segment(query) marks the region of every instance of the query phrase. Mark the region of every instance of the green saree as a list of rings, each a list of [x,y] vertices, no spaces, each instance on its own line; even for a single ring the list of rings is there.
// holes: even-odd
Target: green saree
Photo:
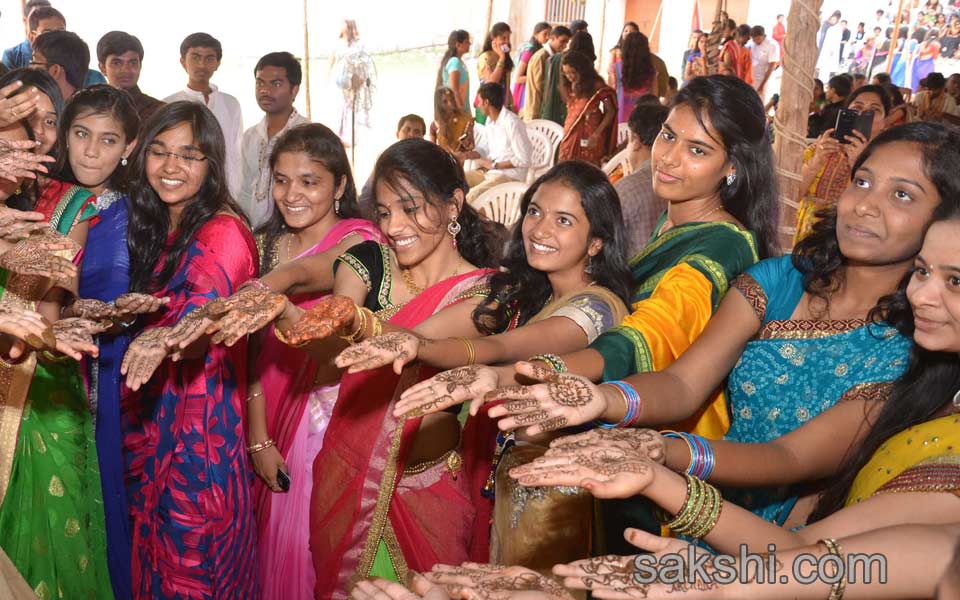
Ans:
[[[102,495],[91,412],[88,405],[85,385],[76,361],[53,362],[34,355],[16,365],[0,364],[0,545],[40,600],[56,598],[83,599],[113,598],[106,561],[106,539]],[[65,235],[79,222],[95,215],[89,192],[76,187],[63,186],[59,199],[47,214],[53,227]],[[49,285],[1,271],[0,276],[0,300],[33,308],[49,289]]]

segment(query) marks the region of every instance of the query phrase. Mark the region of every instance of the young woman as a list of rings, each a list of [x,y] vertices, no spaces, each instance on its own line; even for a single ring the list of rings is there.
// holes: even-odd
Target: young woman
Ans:
[[[37,595],[63,594],[82,598],[94,590],[112,598],[106,556],[103,507],[92,420],[86,391],[77,362],[81,351],[97,353],[89,336],[101,330],[88,321],[57,321],[55,335],[69,345],[39,353],[19,354],[14,362],[0,361],[0,402],[6,407],[0,419],[0,430],[5,431],[0,444],[0,545]],[[16,257],[17,249],[3,256],[3,264],[8,270],[0,270],[0,301],[37,311],[50,323],[59,319],[63,301],[76,291],[76,269],[58,278],[15,275],[7,257]],[[58,255],[70,261],[79,261],[89,222],[95,216],[91,193],[72,186],[60,199],[36,208],[60,236],[49,236],[67,244],[59,246]],[[4,180],[0,185],[0,199],[31,210],[36,204],[34,189],[20,189],[21,184]],[[0,129],[0,138],[16,142],[32,139],[33,131],[25,119]],[[36,250],[21,246],[21,257],[27,264],[44,262]]]
[[[956,286],[958,239],[960,232],[960,211],[955,198],[945,198],[928,230],[904,294],[914,315],[916,347],[905,375],[895,383],[888,399],[870,407],[871,420],[852,447],[832,443],[832,431],[821,431],[814,444],[824,444],[826,448],[806,450],[809,455],[834,453],[833,459],[840,467],[829,482],[807,527],[791,530],[763,521],[733,503],[722,504],[714,527],[701,529],[701,537],[719,551],[734,554],[745,544],[754,552],[774,543],[778,552],[823,543],[831,554],[831,538],[845,538],[905,525],[955,524],[960,502],[960,401],[955,401],[960,380]],[[640,492],[674,515],[684,510],[687,485],[684,478],[642,457],[646,450],[629,450],[629,444],[619,446],[619,463],[633,462],[631,469],[591,473],[602,466],[596,461],[573,475],[601,495],[624,495]],[[913,584],[933,587],[937,575],[930,578],[923,565],[915,566],[929,580]],[[889,542],[910,543],[910,537],[888,537],[887,551],[898,552]],[[567,481],[570,477],[532,477],[529,482]],[[929,544],[912,553],[930,561]],[[556,458],[552,469],[560,469],[573,457]],[[617,451],[606,453],[604,463],[612,465]],[[960,165],[955,147],[951,151],[954,169]],[[958,179],[953,171],[951,187],[956,191]],[[948,551],[939,553],[945,562],[950,555]],[[854,551],[844,543],[846,553]]]
[[[441,368],[463,367],[420,383],[404,392],[394,408],[394,417],[439,413],[469,398],[474,383],[497,375],[474,363],[491,364],[510,363],[543,353],[571,352],[582,349],[625,316],[631,280],[624,258],[624,233],[616,193],[599,170],[579,161],[559,164],[535,182],[525,194],[521,204],[523,223],[516,229],[503,265],[507,270],[491,277],[490,290],[477,312],[486,323],[487,332],[505,331],[513,319],[520,326],[511,331],[473,340],[450,338],[433,340],[422,339],[413,334],[397,332],[369,340],[342,352],[336,364],[357,371],[393,364],[396,370],[416,359]],[[519,500],[513,482],[506,475],[506,466],[529,461],[545,451],[545,440],[526,440],[512,450],[513,440],[502,439],[499,455],[504,452],[499,475],[486,486],[500,498],[494,519],[493,562],[543,568],[589,554],[590,507],[586,497],[549,493],[524,509],[525,501]],[[570,516],[561,522],[538,518],[558,510]]]
[[[264,598],[308,598],[312,593],[315,578],[309,550],[309,529],[301,525],[309,518],[309,504],[313,483],[313,462],[320,449],[338,391],[337,383],[322,385],[339,377],[331,370],[277,340],[271,331],[251,341],[247,406],[247,444],[265,448],[252,454],[253,467],[263,484],[255,485],[259,574]],[[337,135],[321,124],[306,124],[290,130],[279,138],[269,160],[273,179],[274,214],[256,236],[261,259],[260,272],[267,273],[278,266],[301,257],[323,255],[330,264],[352,246],[365,240],[383,240],[382,235],[373,223],[359,218],[356,191],[345,150]],[[307,310],[325,294],[307,294],[292,297],[297,306]],[[279,470],[288,476],[289,487],[278,484]]]
[[[640,30],[638,24],[632,21],[628,21],[624,25],[621,32],[621,36],[619,37],[616,45],[610,50],[611,64],[621,58],[622,51],[622,47],[627,37],[632,33],[639,32]],[[610,87],[614,87],[612,83]]]
[[[197,594],[208,597],[247,597],[256,594],[255,561],[255,535],[249,461],[244,446],[243,416],[246,394],[246,354],[244,344],[233,348],[207,347],[204,340],[181,352],[183,360],[175,365],[167,359],[171,352],[162,342],[173,325],[185,319],[195,319],[209,299],[228,295],[256,273],[256,247],[246,225],[229,196],[224,169],[224,139],[214,116],[204,107],[191,102],[175,102],[158,109],[143,131],[131,165],[128,231],[131,290],[170,298],[166,312],[149,319],[144,329],[131,343],[120,366],[127,385],[123,399],[124,449],[133,540],[132,580],[135,598],[171,598]]]
[[[885,129],[886,117],[891,108],[889,96],[881,86],[865,85],[852,92],[846,103],[846,108],[860,112],[870,111],[874,114],[869,138],[855,130],[842,143],[834,137],[835,127],[829,128],[811,145],[804,151],[800,190],[806,190],[798,211],[795,243],[807,235],[817,219],[816,212],[833,205],[850,183],[851,168],[869,141],[877,137]]]
[[[592,61],[584,54],[571,50],[564,54],[561,65],[563,76],[561,86],[567,101],[567,108],[564,134],[559,147],[558,160],[583,160],[596,166],[612,154],[616,146],[617,136],[617,107],[615,91],[605,84],[594,68]]]
[[[501,84],[506,92],[510,90],[510,79],[514,64],[510,55],[510,36],[512,32],[508,24],[500,22],[493,25],[484,42],[481,54],[478,59],[478,68],[480,84],[491,82]],[[505,96],[504,108],[516,112],[513,103],[513,98],[508,92]],[[482,125],[486,119],[477,107],[476,110],[476,121]],[[475,108],[479,103],[479,95],[474,100]]]
[[[436,88],[449,88],[453,92],[456,105],[463,108],[466,113],[470,114],[469,85],[469,73],[463,62],[462,58],[470,49],[472,43],[470,35],[466,30],[453,30],[448,38],[448,47],[442,59],[437,78]]]
[[[651,54],[647,37],[635,31],[622,39],[622,46],[617,59],[609,66],[608,83],[617,93],[618,118],[616,123],[625,123],[640,98],[648,93],[659,97],[666,94],[666,90],[659,90],[657,84],[657,71],[651,59]]]
[[[700,33],[698,36],[691,52],[684,67],[683,78],[684,84],[694,78],[707,75],[707,44],[708,38],[707,34]],[[821,95],[822,93],[822,83],[821,85]]]
[[[731,410],[736,416],[725,440],[759,444],[789,433],[836,404],[842,424],[833,423],[828,435],[838,437],[838,446],[829,440],[814,441],[837,461],[853,440],[840,435],[855,436],[863,421],[863,415],[875,400],[885,398],[892,382],[907,369],[909,341],[894,328],[908,325],[909,314],[893,294],[913,263],[931,219],[955,210],[958,185],[955,169],[960,162],[956,133],[937,125],[918,123],[887,130],[871,143],[856,163],[853,183],[842,196],[835,211],[816,224],[813,233],[796,248],[793,256],[764,261],[749,270],[733,284],[738,293],[727,295],[715,319],[684,355],[661,373],[650,373],[626,380],[645,398],[637,421],[663,424],[685,417],[717,385],[726,379]],[[807,514],[792,487],[773,489],[728,490],[726,496],[777,524],[802,522]],[[811,456],[799,470],[815,479],[829,475],[827,456]],[[757,485],[769,484],[766,466],[755,468]],[[795,483],[807,478],[802,475],[796,479],[781,467],[780,482]],[[615,405],[617,400],[602,385],[599,393]],[[584,406],[583,415],[597,414]]]
[[[127,199],[124,190],[127,162],[135,146],[141,120],[127,94],[110,86],[98,85],[78,92],[65,107],[58,134],[66,150],[60,170],[60,179],[74,182],[96,196],[97,221],[90,229],[80,275],[79,297],[88,300],[75,302],[64,311],[65,316],[118,320],[128,325],[136,313],[159,309],[159,301],[150,296],[126,296],[118,305],[114,302],[129,291],[129,256],[127,250]],[[125,488],[120,425],[120,363],[129,340],[124,331],[119,329],[98,336],[99,357],[86,363],[92,405],[96,407],[96,439],[106,519],[108,561],[115,598],[129,598],[132,592],[130,577],[131,538]]]
[[[512,91],[514,109],[518,114],[525,104],[525,94],[527,74],[527,67],[532,56],[546,44],[552,28],[550,24],[546,22],[540,22],[535,25],[532,36],[528,42],[521,46],[518,57],[517,76]]]
[[[463,110],[457,102],[455,93],[449,88],[441,87],[436,90],[434,98],[434,120],[430,128],[430,139],[450,153],[455,154],[472,150],[475,144],[473,132],[474,120],[469,111]]]

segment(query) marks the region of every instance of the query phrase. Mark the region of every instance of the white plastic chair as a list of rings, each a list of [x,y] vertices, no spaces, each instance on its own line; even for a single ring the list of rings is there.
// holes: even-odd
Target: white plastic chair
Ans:
[[[551,158],[555,157],[564,133],[562,126],[552,121],[545,119],[533,119],[525,123],[528,131],[535,131],[544,135],[550,143],[551,149]]]
[[[520,219],[520,204],[522,197],[528,186],[525,182],[506,182],[495,186],[484,192],[472,202],[472,206],[488,218],[504,225],[507,229],[511,229]]]
[[[618,147],[626,143],[629,137],[629,126],[627,122],[618,124],[618,130],[617,145]]]
[[[538,177],[550,169],[554,164],[554,157],[553,148],[546,136],[537,130],[528,130],[527,134],[532,147],[530,166],[527,170],[526,184],[529,185]]]
[[[626,170],[628,167],[629,148],[626,148],[613,156],[607,163],[602,166],[602,171],[609,176],[615,171],[618,166],[623,165],[626,175]]]

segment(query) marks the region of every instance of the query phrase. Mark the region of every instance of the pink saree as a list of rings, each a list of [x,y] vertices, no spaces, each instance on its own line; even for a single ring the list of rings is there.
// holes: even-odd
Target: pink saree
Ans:
[[[486,559],[491,503],[479,495],[488,474],[496,436],[476,433],[492,424],[488,419],[471,419],[462,436],[462,464],[455,450],[433,463],[408,470],[407,458],[422,418],[394,419],[392,409],[400,394],[413,383],[433,375],[435,370],[414,362],[398,377],[389,366],[373,371],[343,375],[339,397],[326,433],[327,440],[314,464],[314,491],[311,502],[310,543],[316,574],[315,598],[346,598],[352,582],[369,575],[376,565],[377,574],[389,569],[401,580],[409,570],[426,570],[439,562],[456,563],[470,559]],[[427,289],[390,318],[391,323],[412,328],[441,309],[483,292],[477,288],[493,270],[479,269],[468,274],[451,277]],[[384,547],[390,559],[385,561],[381,551]]]
[[[313,462],[320,450],[325,432],[339,389],[338,384],[318,386],[314,384],[318,369],[317,363],[301,351],[279,342],[270,328],[261,334],[260,345],[259,377],[266,406],[267,429],[290,470],[291,487],[288,492],[275,494],[258,478],[254,479],[255,506],[258,532],[258,568],[264,598],[309,598],[315,582],[315,577],[309,549],[309,529],[303,525],[309,512],[309,501],[313,486]],[[296,258],[317,254],[331,249],[351,234],[357,234],[364,240],[383,240],[382,232],[372,223],[362,219],[346,219],[337,223],[319,243]],[[290,299],[300,308],[309,309],[328,293],[295,296]]]

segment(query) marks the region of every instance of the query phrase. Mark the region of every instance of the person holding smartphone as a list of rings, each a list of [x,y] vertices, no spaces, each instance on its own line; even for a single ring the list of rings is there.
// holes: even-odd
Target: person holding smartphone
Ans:
[[[817,217],[817,211],[835,204],[840,195],[851,181],[851,167],[868,143],[884,129],[886,115],[890,108],[890,97],[883,87],[875,85],[866,85],[852,92],[844,106],[844,110],[855,111],[862,115],[872,111],[873,119],[869,131],[864,132],[853,128],[848,135],[841,131],[842,136],[837,136],[836,121],[815,140],[804,152],[800,189],[802,195],[797,217],[797,229],[794,240],[795,244],[808,234]]]

